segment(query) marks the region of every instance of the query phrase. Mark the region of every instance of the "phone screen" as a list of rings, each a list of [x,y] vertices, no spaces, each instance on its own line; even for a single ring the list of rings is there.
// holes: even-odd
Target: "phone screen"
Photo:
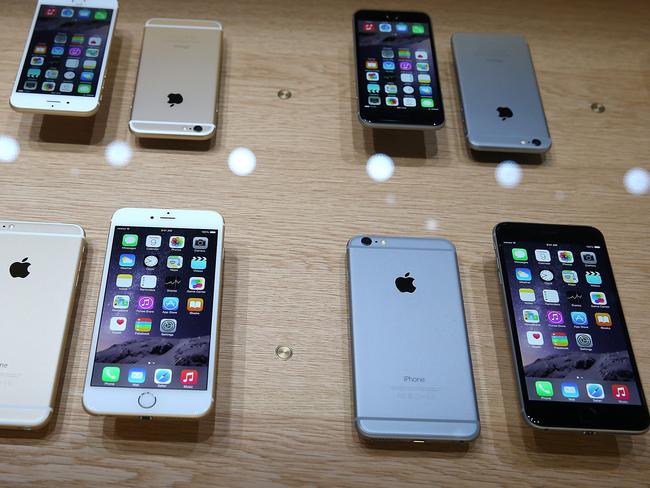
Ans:
[[[597,243],[574,245],[564,242],[550,242],[506,241],[501,245],[505,264],[504,277],[510,292],[516,325],[516,335],[524,373],[528,399],[539,401],[642,405],[636,369],[633,362],[621,307],[614,283],[612,270],[605,247]]]
[[[53,5],[41,5],[25,60],[16,92],[88,97],[94,97],[101,83],[100,76],[112,18],[114,11],[106,8],[71,8]]]
[[[98,339],[91,382],[91,386],[181,389],[207,389],[213,310],[213,296],[215,288],[215,271],[217,251],[217,230],[212,230],[117,226],[111,248]]]
[[[444,121],[444,117],[431,24],[426,14],[408,13],[395,13],[362,11],[355,14],[355,25],[358,79],[358,93],[361,118],[370,122],[418,125],[441,125]]]

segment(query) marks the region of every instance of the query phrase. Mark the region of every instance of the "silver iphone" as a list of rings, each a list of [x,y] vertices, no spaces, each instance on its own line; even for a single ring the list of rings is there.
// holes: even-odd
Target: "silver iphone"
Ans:
[[[355,424],[364,439],[385,439],[421,442],[443,440],[466,441],[475,439],[479,434],[480,428],[461,288],[455,249],[449,241],[440,239],[375,236],[357,236],[348,242],[349,292],[355,402]]]

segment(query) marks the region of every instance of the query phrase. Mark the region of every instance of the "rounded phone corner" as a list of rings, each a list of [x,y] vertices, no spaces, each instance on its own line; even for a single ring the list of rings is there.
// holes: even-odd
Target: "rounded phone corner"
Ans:
[[[11,94],[9,101],[10,108],[17,112],[22,113],[27,111],[24,107],[17,103],[14,97],[14,94]]]
[[[474,429],[465,436],[461,436],[458,440],[461,442],[472,442],[476,440],[480,435],[481,431],[481,426],[479,421],[477,421],[474,425]]]
[[[348,239],[346,247],[349,248],[353,246],[354,242],[357,239],[359,239],[363,236],[359,235],[354,235],[356,236],[353,236]]]
[[[143,133],[138,129],[137,125],[137,121],[130,120],[128,124],[129,132],[130,130],[131,134],[137,137],[143,137]]]
[[[91,109],[86,111],[75,113],[77,114],[70,114],[72,115],[76,115],[82,117],[91,117],[97,114],[99,110],[100,106],[100,104],[99,100],[97,100]]]
[[[362,126],[369,128],[376,128],[376,124],[372,123],[373,122],[368,121],[361,116],[360,112],[357,112],[357,116],[358,120]]]
[[[85,239],[86,237],[85,231],[83,227],[81,225],[77,224],[68,224],[71,226],[76,230],[77,230],[77,234],[76,237],[78,237],[82,239]]]
[[[82,406],[85,412],[91,415],[95,416],[102,415],[102,412],[96,410],[93,406],[89,405],[86,394],[85,392],[82,396]]]
[[[375,432],[372,432],[368,427],[366,423],[363,419],[356,419],[355,424],[356,429],[361,438],[365,441],[372,441],[384,437],[379,435]]]

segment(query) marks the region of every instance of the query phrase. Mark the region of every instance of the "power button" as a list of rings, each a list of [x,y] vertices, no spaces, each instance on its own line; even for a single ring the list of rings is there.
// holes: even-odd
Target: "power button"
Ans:
[[[146,408],[146,409],[150,408],[154,406],[156,402],[156,398],[152,393],[146,392],[141,394],[138,398],[138,403],[142,408]]]

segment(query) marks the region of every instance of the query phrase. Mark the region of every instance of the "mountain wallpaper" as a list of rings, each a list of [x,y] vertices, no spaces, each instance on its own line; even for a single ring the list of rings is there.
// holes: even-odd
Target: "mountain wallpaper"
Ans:
[[[144,339],[140,337],[126,342],[116,344],[96,353],[96,362],[100,364],[145,364],[149,362],[177,366],[208,366],[210,335],[197,337],[183,338],[161,337],[151,337]]]
[[[539,378],[572,378],[581,377],[585,379],[597,379],[605,381],[634,381],[633,371],[628,351],[619,351],[607,353],[600,353],[577,351],[569,352],[563,351],[536,360],[524,367],[525,376]]]

